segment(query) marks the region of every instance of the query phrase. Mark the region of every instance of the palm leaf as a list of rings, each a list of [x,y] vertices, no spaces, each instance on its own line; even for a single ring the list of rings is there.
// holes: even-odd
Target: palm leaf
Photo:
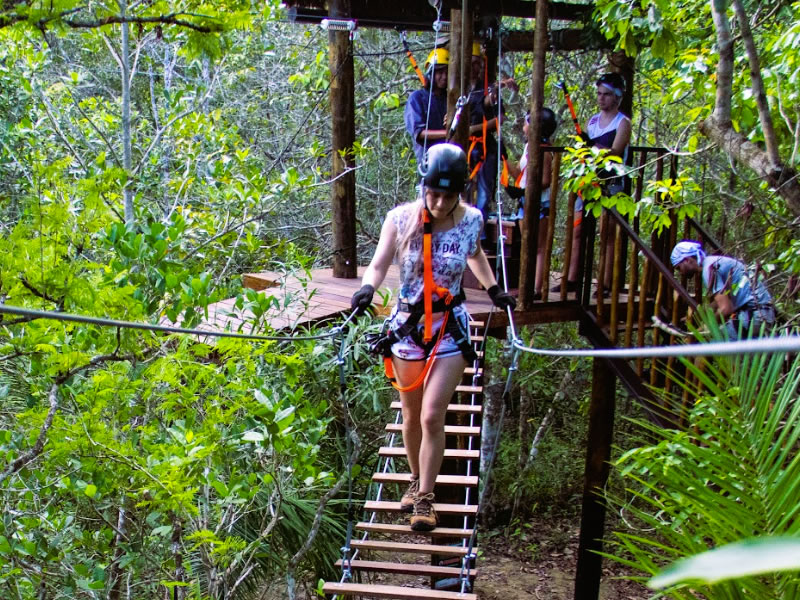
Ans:
[[[689,410],[689,427],[683,431],[661,429],[649,423],[639,422],[639,446],[623,454],[617,462],[626,485],[625,498],[607,494],[609,502],[625,512],[630,529],[616,532],[609,542],[607,555],[648,575],[659,571],[669,561],[756,536],[797,536],[800,528],[800,403],[796,402],[800,375],[800,359],[795,359],[784,374],[784,356],[763,354],[744,357],[722,357],[699,365],[683,360],[686,371],[703,385],[703,393]],[[674,598],[696,598],[698,592],[709,598],[736,598],[797,597],[799,579],[795,573],[773,573],[696,586],[693,590],[670,588],[663,595]]]

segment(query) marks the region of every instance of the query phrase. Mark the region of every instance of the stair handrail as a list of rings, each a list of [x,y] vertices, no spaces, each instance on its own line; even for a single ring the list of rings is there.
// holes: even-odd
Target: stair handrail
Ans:
[[[655,253],[636,233],[627,221],[619,213],[616,209],[609,209],[610,216],[620,227],[641,252],[648,258],[658,271],[664,278],[667,283],[687,304],[693,311],[698,308],[698,304],[685,288],[674,276],[671,269],[667,267]]]

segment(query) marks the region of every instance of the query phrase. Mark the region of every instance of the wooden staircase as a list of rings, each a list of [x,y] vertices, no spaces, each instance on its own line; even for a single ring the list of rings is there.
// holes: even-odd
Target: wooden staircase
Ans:
[[[341,558],[336,564],[344,572],[340,581],[324,583],[323,592],[329,597],[346,597],[400,599],[477,600],[477,595],[470,591],[477,574],[474,563],[478,548],[470,546],[478,510],[478,490],[483,389],[480,384],[483,373],[483,353],[478,351],[479,359],[465,369],[464,377],[447,409],[445,432],[447,442],[442,469],[436,480],[437,501],[434,505],[441,525],[430,532],[415,532],[408,526],[408,516],[400,512],[399,498],[410,480],[405,459],[406,451],[402,445],[400,401],[393,402],[390,407],[396,411],[394,422],[386,425],[386,444],[379,449],[378,468],[373,475],[370,498],[364,504],[365,520],[356,524],[354,536],[350,543],[351,559],[346,566]],[[477,349],[484,341],[481,322],[471,322],[472,342]],[[468,582],[465,593],[461,593],[463,580]],[[345,566],[349,567],[351,578],[346,577]]]

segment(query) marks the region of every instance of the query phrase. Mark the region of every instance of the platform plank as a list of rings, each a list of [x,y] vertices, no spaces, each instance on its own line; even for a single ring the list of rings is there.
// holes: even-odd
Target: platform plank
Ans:
[[[433,600],[477,600],[477,595],[472,593],[462,594],[458,592],[448,592],[429,589],[384,585],[348,583],[325,583],[323,587],[323,593],[331,595],[340,595],[357,596],[369,598],[382,598],[404,600],[414,600],[418,599]]]
[[[480,456],[480,451],[476,450],[448,449],[450,448],[444,450],[444,459],[478,459]],[[406,447],[385,447],[387,446],[379,448],[379,456],[394,457],[406,457]]]
[[[461,567],[440,567],[427,564],[413,563],[394,563],[378,561],[356,560],[350,561],[350,567],[355,570],[411,575],[438,577],[457,577],[461,575]],[[477,577],[477,569],[469,569],[466,573],[468,577]],[[338,560],[334,566],[341,568],[342,564],[342,560]]]
[[[438,514],[451,514],[473,516],[477,514],[478,505],[449,504],[441,503],[434,503],[434,508]],[[402,512],[400,509],[400,502],[386,501],[366,501],[363,509],[368,512],[372,511],[381,512]]]
[[[454,404],[449,404],[447,407],[447,412],[468,413],[473,413],[477,414],[482,412],[482,405]],[[395,409],[401,409],[401,401],[394,401],[390,404],[390,408]]]
[[[438,527],[430,531],[418,531],[412,530],[410,526],[406,525],[387,523],[374,523],[360,522],[356,524],[356,529],[362,531],[367,531],[371,533],[377,533],[397,535],[423,536],[434,537],[451,537],[470,538],[473,533],[473,529],[463,529],[444,527]]]
[[[351,547],[363,550],[369,550],[379,552],[396,552],[418,554],[433,554],[445,556],[465,556],[468,552],[468,548],[463,546],[401,542],[376,540],[351,540]],[[477,554],[478,549],[473,547],[473,552]]]
[[[480,435],[481,431],[480,427],[462,426],[455,426],[445,425],[444,430],[445,434],[452,435],[475,436]],[[387,432],[402,432],[402,424],[389,423],[384,427]]]

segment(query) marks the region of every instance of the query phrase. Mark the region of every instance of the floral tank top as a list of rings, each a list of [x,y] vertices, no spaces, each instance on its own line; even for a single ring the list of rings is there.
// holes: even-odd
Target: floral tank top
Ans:
[[[439,286],[448,288],[451,294],[455,295],[460,292],[463,273],[467,265],[467,258],[474,255],[478,250],[478,241],[483,224],[481,212],[473,206],[467,206],[465,214],[455,226],[445,231],[432,233],[432,268],[434,281]],[[424,268],[422,248],[423,237],[422,228],[418,226],[416,219],[418,203],[414,202],[396,207],[390,211],[387,216],[397,228],[397,243],[402,238],[408,227],[419,227],[419,232],[412,237],[406,254],[398,260],[400,269],[400,287],[399,296],[404,302],[417,303],[423,299],[423,274]]]

